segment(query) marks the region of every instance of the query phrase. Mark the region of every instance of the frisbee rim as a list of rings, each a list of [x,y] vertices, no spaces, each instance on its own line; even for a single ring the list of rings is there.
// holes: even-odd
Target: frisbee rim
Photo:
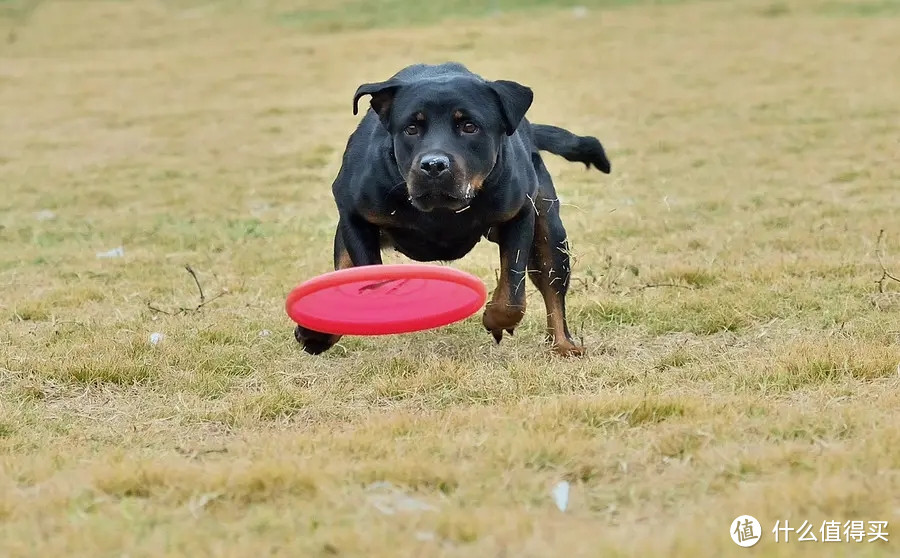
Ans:
[[[408,333],[438,328],[460,321],[473,315],[484,305],[487,299],[487,288],[483,281],[472,274],[454,268],[431,264],[371,264],[327,272],[309,279],[298,285],[289,293],[285,302],[285,311],[294,322],[303,327],[316,331],[337,335],[370,336]],[[352,323],[343,320],[298,313],[291,310],[299,300],[311,294],[357,281],[380,281],[398,279],[419,279],[429,281],[436,280],[465,287],[476,295],[475,301],[433,314],[392,321]]]

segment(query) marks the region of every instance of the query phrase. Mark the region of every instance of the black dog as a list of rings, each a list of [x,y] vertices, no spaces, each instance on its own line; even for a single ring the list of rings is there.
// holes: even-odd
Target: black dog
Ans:
[[[437,65],[412,65],[383,82],[360,85],[353,98],[354,115],[361,96],[371,95],[370,108],[348,141],[341,168],[331,188],[340,214],[334,241],[334,269],[382,263],[381,248],[390,246],[415,261],[451,261],[464,257],[484,237],[500,246],[500,281],[483,313],[483,324],[499,343],[505,330],[511,334],[524,315],[526,302],[524,280],[526,273],[542,294],[547,313],[548,337],[558,355],[580,355],[583,350],[572,341],[567,325],[564,305],[570,277],[567,236],[559,215],[559,199],[538,150],[544,150],[609,174],[611,167],[601,143],[595,137],[580,137],[558,127],[530,124],[524,117],[533,100],[532,89],[511,81],[487,81],[456,62]],[[294,335],[308,353],[319,354],[333,346],[340,337],[297,327]]]

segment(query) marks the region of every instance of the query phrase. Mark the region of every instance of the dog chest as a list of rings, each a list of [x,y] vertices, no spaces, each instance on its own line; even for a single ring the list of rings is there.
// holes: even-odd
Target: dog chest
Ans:
[[[448,231],[430,232],[426,233],[422,231],[405,229],[382,229],[382,245],[386,247],[392,247],[404,255],[414,260],[423,262],[436,261],[451,261],[460,259],[470,252],[483,236],[483,231],[452,232]]]

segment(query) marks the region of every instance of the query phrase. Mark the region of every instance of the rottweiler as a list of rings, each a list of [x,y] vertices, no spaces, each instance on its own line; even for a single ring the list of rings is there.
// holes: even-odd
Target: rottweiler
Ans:
[[[387,80],[359,85],[353,98],[353,115],[358,114],[358,101],[370,95],[370,106],[347,142],[341,167],[331,187],[339,215],[334,241],[334,269],[382,264],[381,249],[390,247],[419,262],[452,261],[465,257],[482,238],[499,245],[499,282],[483,313],[482,323],[499,344],[505,331],[511,335],[526,311],[525,275],[537,286],[546,307],[548,339],[557,355],[582,355],[583,349],[572,340],[567,324],[565,302],[571,274],[567,234],[560,217],[560,204],[552,179],[538,151],[546,151],[608,174],[612,168],[600,140],[592,136],[579,136],[559,127],[529,123],[525,116],[533,101],[533,89],[513,81],[485,79],[458,63],[418,64],[406,67]],[[341,337],[296,326],[295,337],[309,354],[320,354],[332,347]]]

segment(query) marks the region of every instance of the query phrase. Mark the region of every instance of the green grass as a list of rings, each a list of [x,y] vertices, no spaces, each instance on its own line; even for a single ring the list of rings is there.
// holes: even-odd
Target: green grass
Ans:
[[[900,15],[900,3],[896,0],[876,0],[872,1],[835,1],[823,3],[821,8],[822,12],[830,15],[841,16],[872,17],[894,17]]]

